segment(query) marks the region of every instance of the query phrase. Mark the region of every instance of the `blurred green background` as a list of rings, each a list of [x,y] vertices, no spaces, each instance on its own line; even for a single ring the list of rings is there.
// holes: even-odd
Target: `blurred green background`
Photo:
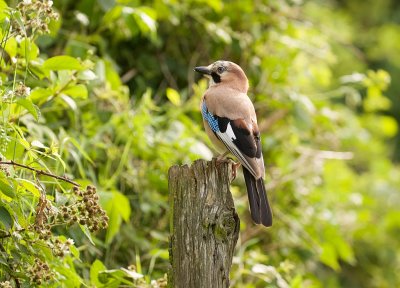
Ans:
[[[0,139],[3,158],[29,164],[35,159],[36,167],[61,175],[68,175],[83,185],[92,183],[97,187],[102,205],[110,219],[108,229],[92,234],[92,241],[78,229],[54,228],[51,233],[73,239],[79,253],[61,259],[45,254],[43,259],[55,272],[56,282],[49,282],[43,287],[59,287],[59,282],[68,287],[119,287],[123,285],[142,287],[164,286],[162,279],[168,268],[168,167],[177,164],[189,164],[197,158],[212,158],[212,147],[203,130],[199,106],[200,99],[207,87],[207,81],[194,74],[193,67],[224,59],[238,63],[247,74],[250,84],[249,96],[255,104],[262,136],[267,177],[266,183],[275,216],[273,228],[265,229],[251,223],[243,179],[239,176],[232,186],[236,207],[241,220],[241,230],[231,274],[231,287],[400,287],[400,133],[398,129],[400,118],[400,2],[393,0],[311,0],[230,1],[210,0],[175,1],[171,0],[138,1],[132,0],[55,0],[53,7],[59,18],[28,10],[17,1],[0,2],[3,11],[0,15],[2,47],[1,73],[2,115]],[[39,195],[22,196],[12,200],[4,197],[6,188],[2,187],[2,204],[9,212],[14,202],[21,206],[27,221],[19,223],[23,228],[34,221],[35,205],[29,206],[25,199],[37,204]],[[58,207],[56,194],[68,187],[47,180],[42,183],[53,206]],[[21,263],[37,256],[34,252],[21,252],[10,242],[6,246],[7,253],[18,250]],[[31,179],[32,174],[18,170],[10,176],[2,170],[4,180]],[[38,19],[49,25],[49,33],[38,33],[37,23]],[[7,225],[1,213],[4,231],[14,231],[17,225]],[[18,87],[30,87],[30,92],[17,96]],[[0,275],[4,281],[10,278],[5,269]],[[52,56],[72,56],[49,61]],[[13,101],[19,97],[29,100],[24,102]],[[5,255],[1,265],[8,266]]]

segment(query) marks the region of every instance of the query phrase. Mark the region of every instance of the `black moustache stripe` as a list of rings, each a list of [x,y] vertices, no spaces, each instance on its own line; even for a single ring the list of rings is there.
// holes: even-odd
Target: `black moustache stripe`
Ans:
[[[221,78],[220,75],[216,74],[218,73],[212,72],[211,75],[213,79],[213,80],[215,83],[219,83],[221,82]]]

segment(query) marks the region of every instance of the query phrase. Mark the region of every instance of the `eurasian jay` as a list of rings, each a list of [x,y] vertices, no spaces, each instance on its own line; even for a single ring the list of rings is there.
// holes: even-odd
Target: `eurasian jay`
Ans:
[[[255,110],[251,101],[247,95],[248,87],[248,80],[244,72],[241,67],[234,63],[229,61],[218,61],[208,66],[195,67],[194,70],[205,75],[209,80],[209,87],[202,98],[201,105],[201,111],[206,132],[213,143],[219,152],[225,152],[223,156],[230,152],[237,157],[243,168],[243,172],[248,194],[251,215],[254,222],[269,227],[272,225],[272,212],[268,202],[264,181],[265,171],[261,145],[260,133],[257,124],[257,120]]]

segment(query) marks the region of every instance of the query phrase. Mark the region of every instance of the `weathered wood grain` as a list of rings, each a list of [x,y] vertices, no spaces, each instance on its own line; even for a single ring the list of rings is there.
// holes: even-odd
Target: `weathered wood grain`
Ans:
[[[192,166],[174,166],[169,169],[170,233],[170,259],[171,265],[168,276],[168,286],[176,288],[224,288],[229,287],[229,275],[234,249],[238,239],[239,231],[239,219],[235,209],[229,186],[232,180],[232,165],[229,161],[218,163],[214,159],[209,162],[202,160],[195,161]]]

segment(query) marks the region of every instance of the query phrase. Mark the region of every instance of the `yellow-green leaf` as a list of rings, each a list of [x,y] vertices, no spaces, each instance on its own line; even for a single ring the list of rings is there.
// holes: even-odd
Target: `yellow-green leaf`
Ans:
[[[87,99],[88,95],[88,92],[86,86],[81,84],[77,84],[79,85],[74,85],[63,90],[63,93],[68,95],[72,97],[73,98]]]
[[[15,196],[14,188],[10,185],[6,179],[0,179],[0,191],[5,195],[11,198],[14,198]]]
[[[17,104],[21,105],[23,107],[34,117],[36,121],[38,121],[40,116],[40,112],[39,108],[35,105],[33,103],[30,99],[24,98],[22,98],[17,101]]]
[[[106,235],[106,239],[105,242],[109,244],[117,233],[118,233],[122,220],[129,221],[131,210],[128,198],[121,193],[117,191],[112,191],[114,192],[102,193],[100,195],[100,201],[102,205],[106,211],[109,218],[109,223]]]
[[[36,103],[37,102],[43,101],[50,97],[53,93],[50,89],[46,88],[35,88],[31,93],[28,99],[30,99],[34,102]]]
[[[14,222],[12,217],[9,211],[4,207],[0,207],[0,222],[4,225],[4,229],[5,228],[8,230],[13,227]]]
[[[15,38],[13,36],[6,41],[4,49],[10,57],[15,57],[17,53],[17,42]],[[1,10],[1,6],[0,8]]]
[[[96,259],[93,263],[90,268],[90,277],[91,283],[95,285],[95,287],[102,287],[103,285],[104,284],[99,281],[98,277],[101,271],[107,270],[106,269],[106,268],[102,262],[100,260]]]
[[[21,42],[18,51],[21,56],[25,58],[29,61],[34,60],[36,59],[39,53],[39,49],[34,42],[33,42],[28,38],[24,38]]]
[[[325,264],[335,270],[339,270],[340,267],[338,261],[338,257],[337,253],[335,249],[332,245],[328,243],[324,243],[322,247],[322,252],[320,256],[320,258],[321,262]]]
[[[175,89],[171,88],[167,88],[166,91],[166,95],[170,102],[176,106],[180,106],[181,104],[181,100],[180,95]]]
[[[7,3],[3,0],[0,0],[0,10],[7,9],[8,7]]]
[[[57,56],[47,59],[43,64],[43,68],[50,70],[58,71],[59,70],[80,70],[84,69],[79,60],[70,56],[64,56],[66,55],[62,56]]]
[[[40,192],[36,185],[32,182],[28,180],[24,179],[18,179],[18,181],[19,185],[35,196],[38,197],[40,197]]]

